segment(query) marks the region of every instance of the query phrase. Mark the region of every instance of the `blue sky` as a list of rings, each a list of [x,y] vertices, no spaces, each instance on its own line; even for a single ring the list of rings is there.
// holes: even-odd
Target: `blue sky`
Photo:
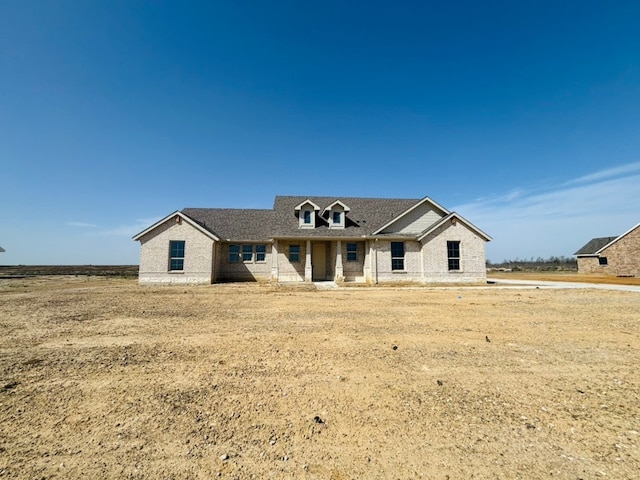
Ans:
[[[271,208],[274,195],[306,195],[429,198],[461,214],[495,239],[487,245],[488,260],[571,255],[592,237],[618,235],[640,222],[640,5],[637,1],[436,2],[254,1],[163,2],[130,0],[105,2],[4,0],[0,5],[0,241],[0,264],[137,264],[139,245],[130,238],[159,218],[185,207]]]

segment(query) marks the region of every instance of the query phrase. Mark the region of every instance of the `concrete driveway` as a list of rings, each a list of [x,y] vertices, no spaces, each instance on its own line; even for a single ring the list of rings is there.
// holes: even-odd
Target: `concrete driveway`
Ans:
[[[514,280],[488,277],[487,281],[492,284],[514,288],[520,287],[523,288],[535,288],[562,289],[593,289],[614,290],[640,293],[640,286],[611,284],[591,283],[568,282],[554,281],[520,280]]]

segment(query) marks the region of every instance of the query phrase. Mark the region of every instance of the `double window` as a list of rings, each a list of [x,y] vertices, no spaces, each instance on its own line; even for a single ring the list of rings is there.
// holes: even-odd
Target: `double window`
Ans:
[[[350,262],[357,262],[357,244],[355,243],[348,243],[346,244],[347,256],[347,261]]]
[[[238,263],[241,261],[244,263],[250,263],[254,262],[258,263],[266,261],[266,245],[262,244],[252,245],[254,244],[242,244],[244,245],[231,244],[229,247],[229,257],[228,259],[229,263]]]
[[[448,270],[452,271],[453,270],[460,270],[460,241],[447,241]]]
[[[405,268],[405,249],[404,242],[391,242],[391,265],[392,271],[403,271]]]
[[[181,241],[170,241],[169,250],[169,271],[183,271],[184,269],[185,245],[185,241],[179,240]]]

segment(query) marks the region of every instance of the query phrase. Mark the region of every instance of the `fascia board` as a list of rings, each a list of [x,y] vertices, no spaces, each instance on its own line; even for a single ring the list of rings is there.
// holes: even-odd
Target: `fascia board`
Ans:
[[[301,210],[302,206],[309,204],[313,207],[315,211],[320,211],[320,207],[313,202],[308,198],[307,199],[295,207],[294,210],[297,211]]]
[[[145,235],[164,223],[178,216],[184,221],[192,226],[198,230],[202,233],[216,241],[220,241],[220,239],[214,234],[208,230],[203,227],[192,219],[186,215],[179,211],[175,211],[152,225],[146,229],[134,236],[133,240],[137,241],[138,240]]]
[[[342,208],[343,208],[344,212],[350,212],[350,208],[340,200],[336,200],[322,210],[321,215],[324,215],[325,212],[332,210],[334,206],[339,204]]]
[[[595,252],[596,255],[598,255],[604,250],[612,245],[635,230],[639,227],[640,227],[640,223],[639,223],[624,233],[607,244]]]
[[[493,239],[491,237],[468,221],[466,219],[455,212],[452,212],[431,226],[418,236],[418,240],[421,241],[428,235],[438,228],[442,225],[454,218],[458,221],[462,223],[468,228],[487,241],[491,241]]]

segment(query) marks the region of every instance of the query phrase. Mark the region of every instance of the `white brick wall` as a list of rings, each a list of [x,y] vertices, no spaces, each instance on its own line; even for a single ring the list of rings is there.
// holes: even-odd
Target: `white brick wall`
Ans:
[[[211,283],[213,276],[214,246],[214,240],[208,237],[186,222],[176,223],[172,218],[145,235],[140,239],[141,245],[139,279],[139,283],[143,284],[166,283],[191,283],[202,284]],[[169,242],[173,240],[185,240],[185,251],[184,272],[169,272]]]
[[[448,223],[442,226],[423,239],[424,282],[474,282],[486,280],[485,241],[460,222],[454,224]],[[447,241],[460,241],[460,271],[448,271]]]
[[[461,223],[443,225],[420,242],[405,240],[405,269],[401,272],[391,270],[391,240],[358,242],[358,262],[347,262],[346,240],[341,241],[344,277],[348,281],[365,281],[365,268],[369,270],[369,263],[365,264],[365,250],[369,244],[377,250],[371,257],[373,281],[384,282],[478,282],[486,279],[485,258],[485,241]],[[272,245],[266,242],[266,257],[264,262],[243,262],[233,263],[229,262],[228,244],[216,242],[193,226],[186,222],[177,223],[171,218],[142,237],[141,244],[139,282],[143,284],[164,283],[198,283],[207,284],[216,281],[266,281],[270,280],[273,266]],[[297,282],[305,280],[306,240],[278,241],[278,282]],[[183,272],[169,272],[169,243],[173,240],[185,240],[185,263]],[[448,240],[460,242],[461,271],[448,271],[447,244]],[[327,278],[333,278],[337,241],[331,240],[327,249]],[[289,263],[289,244],[300,245],[299,263]]]
[[[265,242],[260,244],[266,246],[266,252],[265,261],[257,262],[255,255],[255,244],[251,244],[253,247],[253,259],[249,262],[243,262],[240,258],[240,261],[233,263],[229,261],[229,243],[222,244],[218,250],[220,252],[219,265],[215,280],[220,281],[268,281],[271,275],[272,249],[272,245]],[[241,243],[234,243],[234,245],[244,245]]]
[[[278,281],[283,282],[293,282],[304,281],[305,270],[306,240],[302,240],[298,241],[278,241]],[[289,263],[289,245],[293,244],[299,245],[300,249],[299,262],[293,263]]]
[[[391,267],[391,241],[384,240],[380,240],[374,243],[377,252],[374,256],[377,261],[377,278],[378,282],[420,282],[422,278],[421,269],[421,262],[420,243],[416,241],[404,241],[405,248],[404,271],[393,271]]]

